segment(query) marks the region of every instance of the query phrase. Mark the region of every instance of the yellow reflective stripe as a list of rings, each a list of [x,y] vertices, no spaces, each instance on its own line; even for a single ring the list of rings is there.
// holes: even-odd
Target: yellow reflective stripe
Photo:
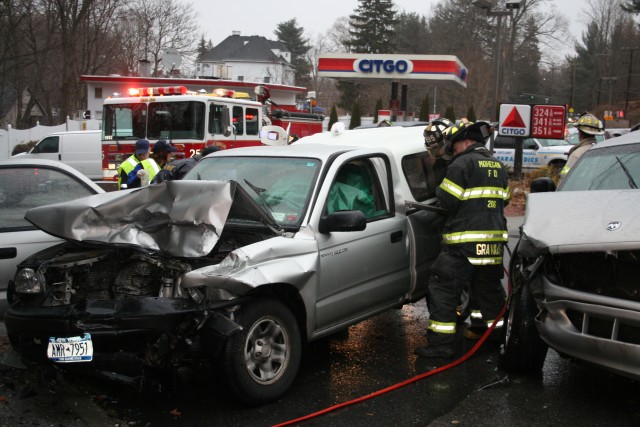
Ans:
[[[479,310],[472,310],[470,315],[472,318],[481,319],[482,317],[481,311]]]
[[[495,329],[503,327],[504,323],[503,318],[496,323]],[[495,320],[490,320],[486,321],[486,326],[490,328],[494,321]]]
[[[427,329],[438,333],[451,334],[455,334],[456,330],[456,322],[447,323],[449,322],[440,322],[432,320],[429,320],[428,324]]]
[[[480,230],[478,231],[466,231],[443,234],[443,241],[447,244],[451,244],[473,242],[504,242],[508,241],[508,232],[505,230]]]
[[[442,189],[453,196],[458,199],[461,199],[464,192],[464,189],[448,179],[445,178],[442,182],[440,186],[441,190]]]
[[[497,257],[479,258],[475,258],[467,257],[468,261],[473,265],[501,265],[502,263],[502,257]]]
[[[570,168],[570,166],[566,165],[565,165],[561,171],[561,175],[563,176],[567,174],[569,172]]]
[[[461,201],[482,198],[499,198],[505,200],[510,200],[510,188],[490,187],[476,187],[468,189],[464,189],[448,179],[445,178],[441,183],[440,188]]]
[[[473,188],[467,190],[463,193],[462,200],[466,200],[480,198],[501,198],[505,200],[509,197],[509,191],[498,187],[479,187]]]

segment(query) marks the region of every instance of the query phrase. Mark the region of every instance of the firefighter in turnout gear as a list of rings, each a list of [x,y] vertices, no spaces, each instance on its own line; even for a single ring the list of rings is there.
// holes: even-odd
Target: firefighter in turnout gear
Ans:
[[[604,134],[603,125],[597,117],[590,113],[584,112],[579,118],[576,127],[578,130],[579,143],[570,149],[567,161],[561,172],[561,179],[565,176],[581,156],[585,152],[597,142],[595,136]]]
[[[450,358],[455,355],[455,338],[457,323],[456,309],[459,303],[464,287],[468,284],[470,292],[481,309],[484,324],[490,326],[499,314],[505,301],[505,292],[501,283],[503,275],[503,249],[508,237],[504,208],[510,197],[507,172],[502,163],[494,158],[484,145],[491,126],[485,122],[472,123],[465,120],[453,125],[445,130],[445,153],[452,157],[445,177],[436,192],[440,205],[449,213],[444,226],[442,251],[432,266],[427,298],[429,317],[427,328],[427,346],[416,349],[415,353],[421,357],[433,357]]]

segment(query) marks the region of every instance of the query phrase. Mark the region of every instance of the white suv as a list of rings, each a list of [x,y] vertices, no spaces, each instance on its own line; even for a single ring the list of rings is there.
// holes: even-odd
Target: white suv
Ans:
[[[527,170],[545,167],[547,166],[561,169],[567,161],[569,150],[573,147],[566,140],[550,139],[528,138],[523,140],[523,148],[522,169]],[[517,138],[509,136],[496,135],[494,142],[494,156],[508,167],[513,168],[514,166],[515,149]],[[491,142],[487,141],[486,145],[488,149]]]

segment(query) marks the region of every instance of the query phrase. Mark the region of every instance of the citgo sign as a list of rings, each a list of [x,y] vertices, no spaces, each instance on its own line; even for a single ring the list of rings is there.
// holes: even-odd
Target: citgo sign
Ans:
[[[412,68],[411,61],[403,60],[396,60],[396,61],[389,59],[385,60],[381,59],[361,59],[354,62],[354,66],[356,70],[366,73],[379,73],[383,72],[388,73],[406,73],[411,72]]]
[[[499,135],[506,136],[526,137],[530,135],[531,106],[518,104],[500,104],[499,131]]]

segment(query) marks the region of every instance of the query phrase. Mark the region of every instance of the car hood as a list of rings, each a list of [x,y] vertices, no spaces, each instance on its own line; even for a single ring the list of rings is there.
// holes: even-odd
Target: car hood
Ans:
[[[38,207],[27,211],[25,218],[39,228],[52,235],[73,241],[132,246],[165,253],[179,257],[199,257],[208,254],[216,244],[227,221],[231,220],[259,222],[268,226],[277,235],[278,225],[268,213],[259,207],[241,186],[236,181],[169,181],[164,183],[133,190],[110,192],[82,198],[69,202]]]
[[[640,249],[640,222],[636,208],[640,205],[640,190],[603,190],[601,191],[561,191],[549,193],[534,193],[527,196],[525,219],[522,231],[525,244],[522,249],[526,249],[525,256],[533,256],[542,251],[554,253],[609,251]]]

